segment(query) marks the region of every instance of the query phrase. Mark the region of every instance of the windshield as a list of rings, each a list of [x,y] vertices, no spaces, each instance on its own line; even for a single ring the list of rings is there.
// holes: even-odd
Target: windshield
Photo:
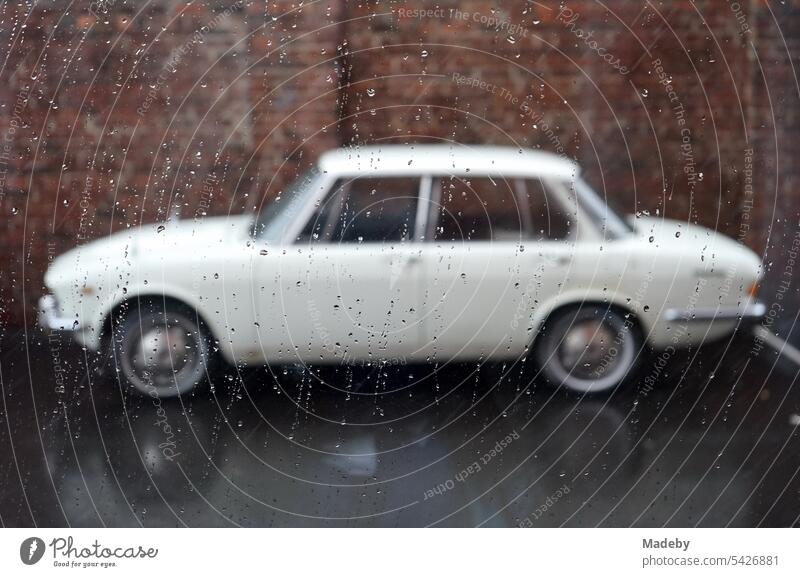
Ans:
[[[270,244],[278,244],[282,239],[287,228],[295,219],[315,190],[314,184],[318,179],[320,173],[317,167],[313,167],[294,181],[289,187],[274,200],[265,207],[256,221],[254,229],[254,235]]]
[[[574,190],[577,198],[581,206],[597,224],[601,229],[606,237],[617,238],[627,235],[634,229],[621,217],[602,199],[597,194],[592,187],[581,178],[578,178],[573,181]]]

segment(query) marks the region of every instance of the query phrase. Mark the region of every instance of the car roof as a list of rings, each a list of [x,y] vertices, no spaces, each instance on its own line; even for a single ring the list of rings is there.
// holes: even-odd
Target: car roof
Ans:
[[[337,174],[353,175],[372,174],[413,175],[489,174],[505,176],[519,176],[573,178],[580,172],[578,165],[567,157],[541,151],[519,148],[477,145],[379,145],[343,148],[327,152],[320,157],[319,166],[322,171]]]

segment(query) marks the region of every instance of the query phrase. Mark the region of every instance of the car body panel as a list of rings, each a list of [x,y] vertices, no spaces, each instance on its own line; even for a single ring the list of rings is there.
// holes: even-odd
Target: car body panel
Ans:
[[[256,308],[259,327],[259,343],[262,359],[276,361],[341,362],[348,360],[406,359],[413,355],[420,343],[419,306],[422,283],[418,263],[420,248],[410,243],[393,245],[362,245],[353,247],[340,245],[318,246],[281,250],[261,261],[256,269],[258,295]]]

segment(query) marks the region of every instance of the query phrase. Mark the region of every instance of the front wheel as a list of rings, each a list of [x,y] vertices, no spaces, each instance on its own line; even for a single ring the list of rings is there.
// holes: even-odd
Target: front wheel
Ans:
[[[115,363],[125,381],[140,393],[160,398],[176,396],[187,393],[203,382],[211,356],[208,335],[190,308],[176,305],[160,303],[156,301],[143,302],[125,313],[112,334]]]
[[[562,386],[577,393],[598,393],[612,390],[634,371],[642,343],[642,338],[632,316],[598,304],[567,309],[554,313],[546,322],[536,342],[534,352],[537,363],[548,381],[555,386]]]

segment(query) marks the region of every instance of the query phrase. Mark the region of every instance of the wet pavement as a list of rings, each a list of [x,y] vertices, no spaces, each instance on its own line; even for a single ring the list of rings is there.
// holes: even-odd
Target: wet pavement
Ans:
[[[161,401],[121,391],[112,370],[97,374],[98,359],[66,340],[6,333],[0,355],[3,401],[0,412],[0,520],[4,526],[562,526],[797,526],[800,513],[800,449],[798,368],[766,347],[756,355],[748,333],[675,356],[660,370],[655,353],[641,363],[650,387],[642,378],[609,397],[585,398],[552,390],[526,364],[502,365],[419,366],[251,369],[241,374],[230,366],[213,375],[213,388],[181,400]]]

